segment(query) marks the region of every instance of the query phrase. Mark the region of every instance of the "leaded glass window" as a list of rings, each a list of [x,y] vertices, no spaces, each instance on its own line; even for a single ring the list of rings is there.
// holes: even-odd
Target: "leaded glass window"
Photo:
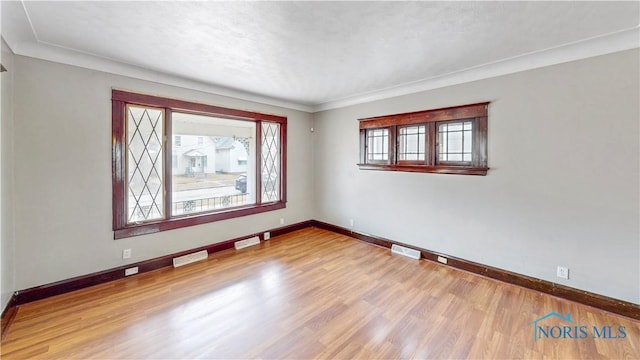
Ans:
[[[270,202],[280,200],[280,146],[279,142],[280,136],[280,126],[278,123],[262,122],[262,144],[261,152],[262,156],[261,173],[262,195],[262,202]]]
[[[286,208],[286,150],[287,117],[260,113],[155,96],[112,90],[112,170],[113,226],[115,239],[174,229]]]
[[[128,223],[136,223],[164,218],[163,185],[163,137],[164,111],[160,109],[128,105],[127,110],[127,132],[128,136],[126,145],[127,159],[127,193]]]

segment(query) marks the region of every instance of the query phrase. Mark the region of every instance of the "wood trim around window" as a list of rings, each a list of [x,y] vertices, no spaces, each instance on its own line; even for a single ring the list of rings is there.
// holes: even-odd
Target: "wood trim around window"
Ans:
[[[360,129],[419,124],[452,120],[457,120],[487,116],[487,107],[489,102],[458,106],[429,110],[367,118],[359,119],[360,123]]]
[[[267,121],[283,123],[287,123],[287,118],[282,116],[235,109],[181,100],[167,98],[151,95],[135,93],[114,89],[112,92],[112,101],[120,101],[132,104],[165,108],[169,108],[173,111],[195,114],[213,116],[219,116],[230,119],[262,120]]]
[[[488,110],[489,102],[414,112],[390,115],[359,119],[360,139],[360,159],[359,168],[363,170],[374,170],[397,171],[471,175],[486,175],[488,168],[487,148]],[[472,161],[462,162],[440,162],[438,158],[438,124],[445,122],[462,121],[473,121],[473,130]],[[400,160],[398,154],[398,128],[413,125],[424,125],[426,130],[425,137],[425,149],[424,160]],[[387,129],[390,135],[389,148],[389,159],[385,163],[367,160],[367,131],[371,129]]]
[[[174,229],[244,216],[286,208],[287,190],[287,154],[286,149],[287,117],[227,108],[216,106],[135,93],[112,89],[112,203],[114,239],[124,238]],[[256,142],[256,184],[256,203],[252,204],[228,208],[213,212],[204,212],[171,217],[171,174],[172,170],[171,135],[171,112],[188,113],[237,120],[251,121],[256,123],[258,136],[262,122],[278,123],[280,127],[280,180],[280,200],[261,204],[260,171],[260,163],[261,139],[257,137]],[[138,224],[127,224],[126,191],[126,110],[127,105],[162,108],[165,112],[165,121],[163,146],[165,150],[163,182],[165,189],[165,215],[163,219],[154,220]]]

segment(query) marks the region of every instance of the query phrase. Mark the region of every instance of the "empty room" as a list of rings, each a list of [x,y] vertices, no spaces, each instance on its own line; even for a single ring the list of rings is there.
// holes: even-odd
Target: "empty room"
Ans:
[[[640,3],[636,1],[309,2],[285,1],[1,1],[0,235],[1,327],[0,357],[8,359],[391,359],[640,358]]]

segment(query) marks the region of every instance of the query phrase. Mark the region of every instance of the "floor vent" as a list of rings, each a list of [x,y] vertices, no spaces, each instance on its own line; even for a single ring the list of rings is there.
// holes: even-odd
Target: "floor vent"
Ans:
[[[178,257],[174,258],[173,259],[173,265],[174,267],[178,267],[182,266],[199,261],[204,260],[208,258],[208,254],[207,250],[204,250],[197,252]]]
[[[421,255],[419,251],[405,247],[399,245],[393,244],[391,248],[391,250],[393,254],[397,254],[409,257],[416,260],[420,259],[420,255]]]
[[[236,250],[252,246],[259,244],[260,240],[259,237],[256,236],[243,240],[238,241],[234,243],[234,245]]]

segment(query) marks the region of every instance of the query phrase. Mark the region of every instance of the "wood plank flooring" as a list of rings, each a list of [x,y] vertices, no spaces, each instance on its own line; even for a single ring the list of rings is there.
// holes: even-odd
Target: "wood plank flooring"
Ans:
[[[640,322],[582,305],[430,262],[392,256],[389,250],[317,228],[308,228],[262,242],[259,246],[238,251],[230,250],[210,255],[207,261],[175,269],[166,268],[21,306],[2,343],[0,352],[2,359],[48,358],[85,359],[260,358],[264,359],[439,358],[587,358],[640,359]],[[533,321],[551,312],[571,316],[571,326],[587,326],[588,338],[535,338]],[[624,325],[625,338],[594,338],[591,333],[592,326],[617,328]],[[549,327],[568,325],[555,316],[544,321]]]

